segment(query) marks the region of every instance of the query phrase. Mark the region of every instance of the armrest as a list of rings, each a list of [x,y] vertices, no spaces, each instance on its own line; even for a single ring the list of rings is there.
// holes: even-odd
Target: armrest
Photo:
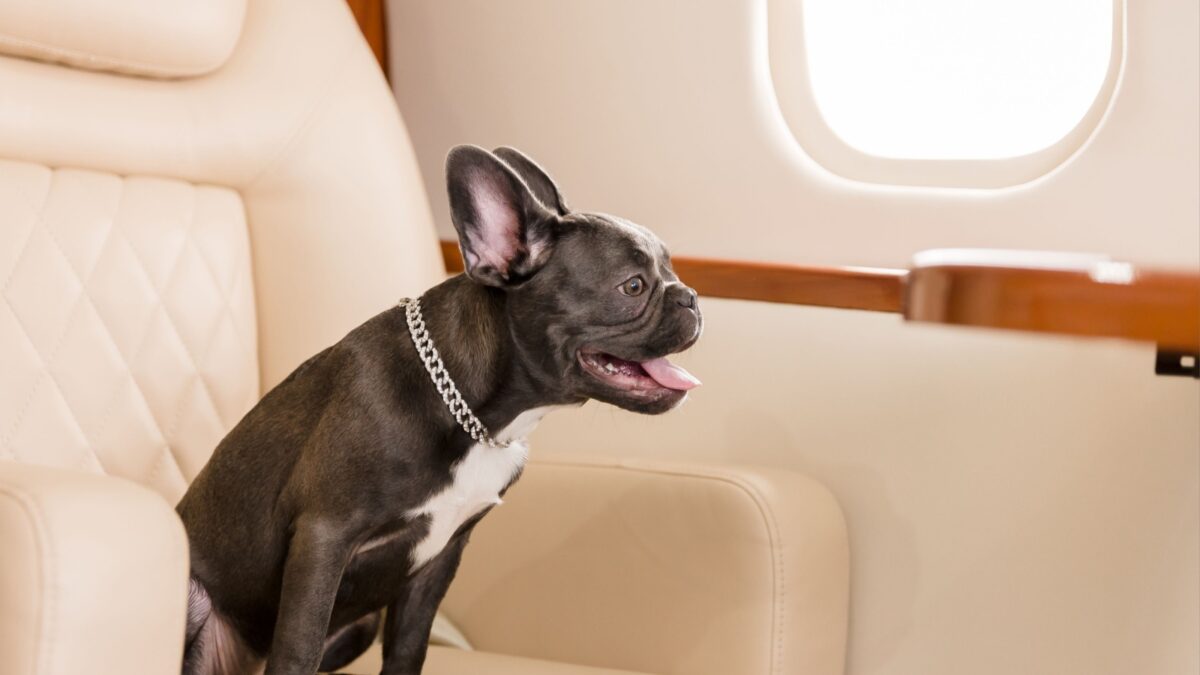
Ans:
[[[0,672],[16,675],[114,675],[118,673],[178,674],[181,666],[186,613],[188,566],[187,544],[181,522],[163,497],[131,482],[107,476],[0,461]]]
[[[572,663],[670,675],[842,674],[844,665],[848,611],[848,541],[842,512],[830,492],[815,480],[791,471],[675,463],[560,460],[531,462],[504,502],[477,527],[443,607],[477,649]]]

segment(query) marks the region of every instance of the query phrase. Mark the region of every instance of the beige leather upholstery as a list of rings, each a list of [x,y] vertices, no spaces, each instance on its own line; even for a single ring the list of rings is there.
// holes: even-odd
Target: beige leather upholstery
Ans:
[[[207,0],[203,3],[184,0],[108,0],[101,2],[94,0],[5,0],[0,6],[0,52],[63,63],[76,67],[158,77],[192,76],[212,72],[225,62],[237,41],[244,18],[245,0]]]
[[[587,665],[675,675],[835,675],[843,672],[848,616],[848,543],[842,512],[827,489],[799,473],[777,470],[634,461],[539,460],[535,459],[501,505],[478,526],[443,608],[476,648]]]
[[[226,0],[210,2],[0,2],[0,512],[0,673],[177,674],[183,630],[187,550],[173,505],[221,437],[259,397],[303,360],[400,297],[428,288],[443,275],[426,196],[391,94],[342,0]],[[840,666],[845,624],[845,535],[836,506],[820,487],[794,475],[729,471],[535,465],[504,507],[481,530],[448,605],[478,652],[434,651],[427,673],[615,673],[618,667],[646,673],[827,673]]]
[[[477,526],[443,608],[477,651],[470,653],[432,649],[426,675],[478,673],[591,673],[590,668],[675,675],[838,675],[844,672],[848,622],[848,538],[842,511],[829,490],[806,476],[785,470],[661,462],[539,458],[535,457],[499,507]],[[378,647],[343,671],[365,675],[379,671]],[[521,657],[500,659],[495,652]]]
[[[20,461],[97,471],[132,479],[157,490],[172,503],[178,500],[222,436],[258,398],[257,346],[250,253],[242,201],[234,190],[160,178],[134,177],[0,160],[0,273],[6,280],[0,312],[0,358],[6,378],[0,392],[0,456]]]
[[[422,675],[651,675],[646,673],[636,673],[631,671],[589,667],[499,654],[474,652],[435,646],[430,648]],[[348,673],[374,674],[380,671],[381,661],[378,650],[374,650],[342,671]]]
[[[524,658],[473,652],[465,652],[435,647],[430,650],[425,670],[425,675],[620,675],[649,675],[623,670],[584,667]]]
[[[303,359],[337,339],[364,318],[440,279],[442,271],[428,206],[409,143],[384,80],[344,4],[337,0],[258,0],[248,3],[241,39],[225,65],[211,76],[162,82],[81,71],[24,59],[0,57],[0,157],[55,167],[85,168],[128,176],[153,176],[234,189],[243,201],[250,240],[259,342],[260,388],[270,388]]]
[[[0,462],[0,671],[8,675],[61,675],[178,672],[183,639],[188,564],[185,533],[169,504],[154,493],[128,481],[75,471]]]
[[[346,6],[338,0],[187,3],[0,2],[0,413],[0,673],[178,673],[186,586],[186,547],[171,508],[223,435],[263,392],[302,360],[386,306],[439,280],[442,272],[426,198],[389,91]],[[163,80],[78,70],[61,64],[161,76],[210,75]],[[166,498],[153,498],[116,476],[138,481]]]
[[[258,397],[300,362],[400,296],[433,284],[442,275],[427,205],[394,103],[347,9],[335,0],[300,3],[260,0],[249,4],[240,44],[220,71],[208,77],[164,82],[80,71],[30,60],[0,56],[0,154],[0,214],[5,218],[0,257],[0,330],[4,373],[20,373],[0,386],[0,457],[115,472],[150,484],[175,500],[220,437]]]

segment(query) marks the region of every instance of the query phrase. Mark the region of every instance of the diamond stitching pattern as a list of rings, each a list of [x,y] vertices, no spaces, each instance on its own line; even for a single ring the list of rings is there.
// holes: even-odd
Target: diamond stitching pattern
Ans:
[[[98,471],[137,480],[176,502],[223,436],[258,398],[257,342],[248,237],[241,199],[229,189],[147,177],[121,177],[100,172],[60,169],[0,159],[0,458]]]

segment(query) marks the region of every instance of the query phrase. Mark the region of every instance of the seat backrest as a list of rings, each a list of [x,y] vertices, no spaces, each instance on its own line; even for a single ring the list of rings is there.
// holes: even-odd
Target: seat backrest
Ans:
[[[442,274],[431,217],[411,147],[386,84],[342,0],[63,1],[9,0],[0,4],[0,458],[103,472],[145,483],[175,503],[223,436],[255,401],[299,363],[399,297],[435,283]]]

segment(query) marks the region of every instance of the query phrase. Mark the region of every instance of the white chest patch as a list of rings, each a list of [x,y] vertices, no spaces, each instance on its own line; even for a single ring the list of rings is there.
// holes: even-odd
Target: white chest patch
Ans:
[[[534,408],[522,413],[494,437],[500,442],[521,439],[505,448],[494,448],[478,443],[471,446],[461,460],[453,466],[450,485],[424,503],[408,512],[410,518],[429,516],[429,530],[425,537],[417,543],[412,552],[412,570],[416,571],[440,552],[463,523],[486,508],[502,503],[499,494],[524,467],[528,453],[528,445],[525,439],[545,414],[556,407]]]

